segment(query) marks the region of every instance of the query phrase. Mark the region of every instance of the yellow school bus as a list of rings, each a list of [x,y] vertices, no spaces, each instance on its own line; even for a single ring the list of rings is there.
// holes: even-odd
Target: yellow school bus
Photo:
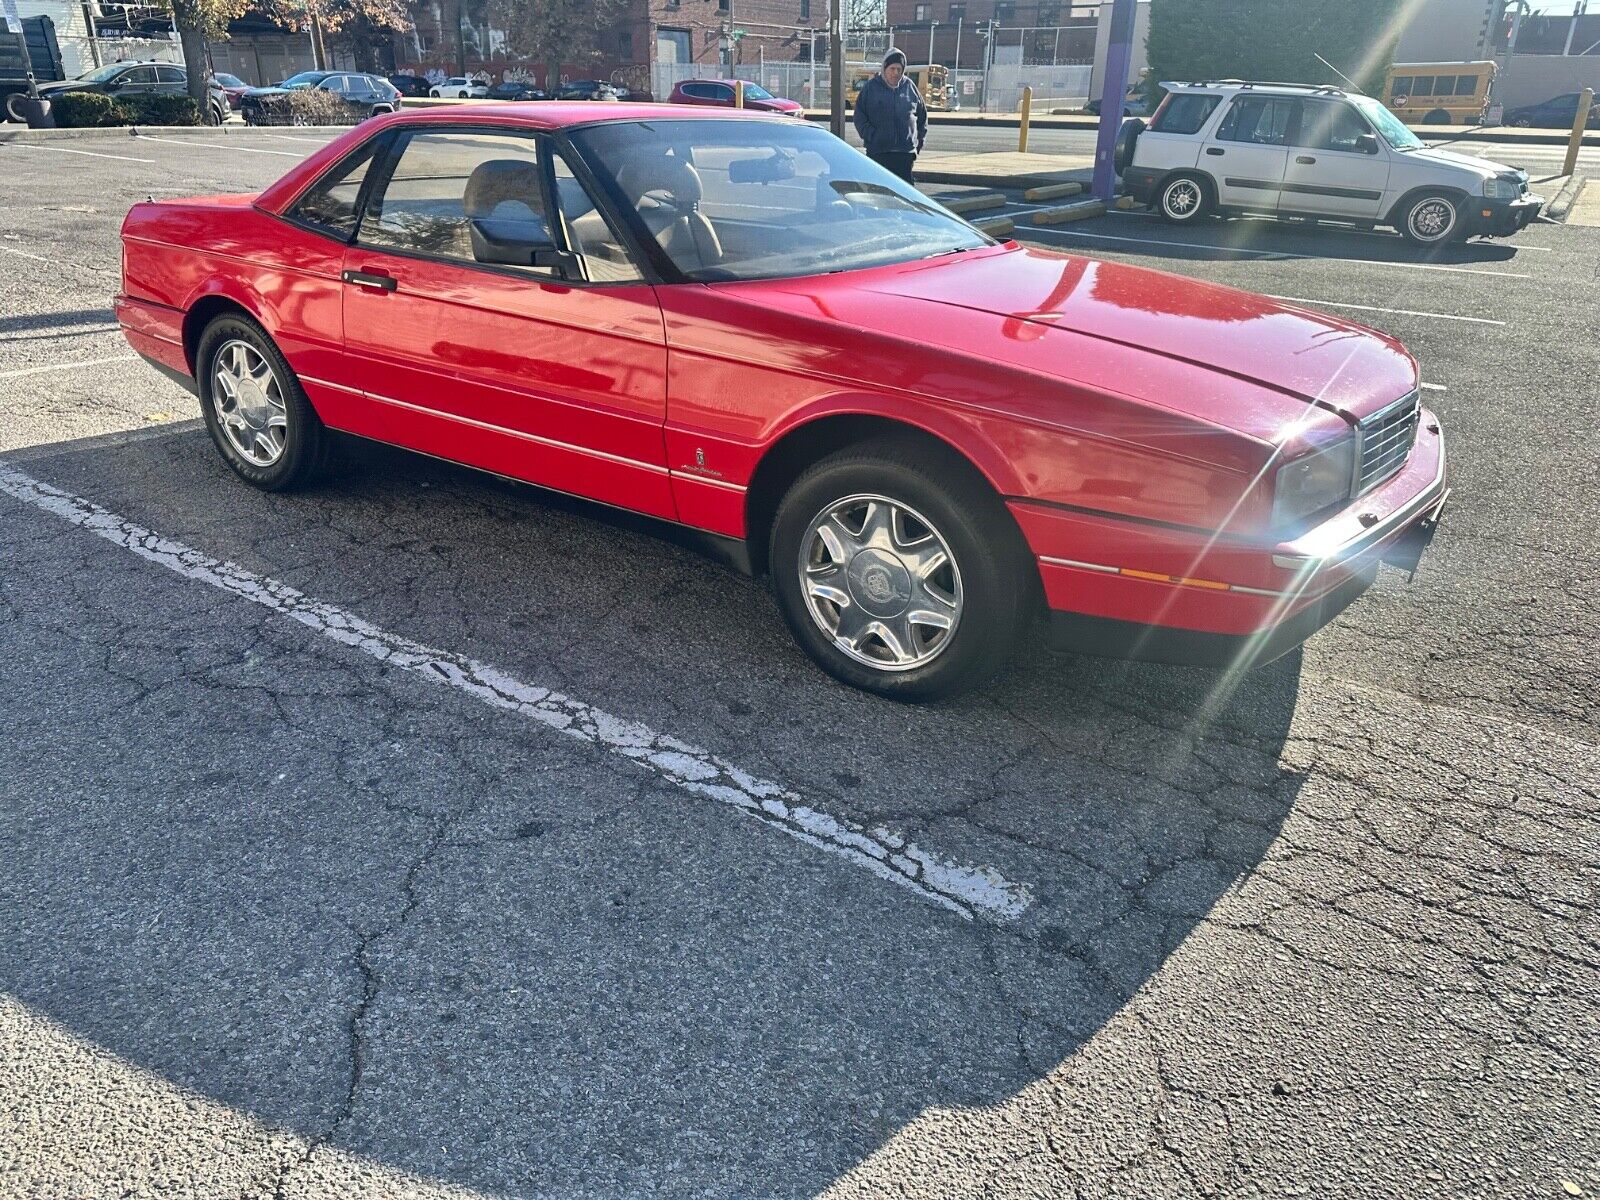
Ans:
[[[906,72],[918,89],[925,105],[930,111],[950,109],[956,107],[956,100],[948,83],[948,69],[940,64],[908,65]],[[866,80],[879,73],[879,68],[870,66],[857,66],[851,70],[846,97],[846,108],[853,108],[856,95]]]
[[[1486,61],[1431,63],[1394,63],[1387,73],[1379,100],[1409,124],[1481,124],[1488,105],[1497,67],[1495,62]]]

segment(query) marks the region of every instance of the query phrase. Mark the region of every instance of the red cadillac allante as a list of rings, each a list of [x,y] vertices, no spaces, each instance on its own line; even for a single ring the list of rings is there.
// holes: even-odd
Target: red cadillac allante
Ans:
[[[260,193],[140,203],[126,217],[120,323],[138,353],[197,393],[215,446],[242,479],[265,490],[304,484],[327,464],[331,430],[358,435],[636,511],[696,531],[747,569],[768,575],[792,634],[821,667],[846,683],[905,700],[950,695],[984,679],[1023,646],[1050,640],[1080,651],[1240,666],[1262,662],[1301,642],[1370,584],[1382,560],[1414,568],[1447,496],[1443,442],[1435,416],[1420,407],[1416,362],[1395,340],[1333,317],[1161,273],[995,242],[817,127],[755,114],[682,107],[553,104],[402,113],[364,122]]]

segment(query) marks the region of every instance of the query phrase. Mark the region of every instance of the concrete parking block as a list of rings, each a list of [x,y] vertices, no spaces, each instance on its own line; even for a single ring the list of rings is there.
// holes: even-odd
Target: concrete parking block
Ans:
[[[1106,204],[1097,200],[1091,200],[1034,212],[1032,222],[1037,225],[1051,225],[1103,215],[1106,211]]]
[[[942,201],[944,207],[953,212],[959,213],[1006,206],[1007,200],[1005,196],[999,193],[988,193],[966,196],[961,196]]]
[[[1015,231],[1015,222],[1010,218],[1004,217],[972,222],[975,227],[992,237],[1000,238],[1007,237]]]
[[[1085,185],[1078,182],[1066,183],[1028,188],[1023,193],[1023,198],[1029,202],[1059,199],[1080,194],[1086,190]]]

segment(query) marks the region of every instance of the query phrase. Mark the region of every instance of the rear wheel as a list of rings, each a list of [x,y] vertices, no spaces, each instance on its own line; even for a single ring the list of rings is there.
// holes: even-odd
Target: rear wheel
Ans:
[[[1445,125],[1451,123],[1450,113],[1441,108],[1437,108],[1427,113],[1422,119],[1422,123],[1432,125]]]
[[[288,363],[266,332],[253,320],[234,314],[214,319],[201,336],[195,359],[204,420],[215,445],[233,470],[253,486],[269,491],[285,490],[312,482],[326,469],[330,438]]]
[[[1427,246],[1443,244],[1458,238],[1462,224],[1457,206],[1451,197],[1437,193],[1428,193],[1415,198],[1406,204],[1397,223],[1400,232],[1411,244]]]
[[[1204,217],[1211,207],[1210,197],[1205,183],[1197,177],[1188,175],[1178,175],[1167,178],[1157,194],[1155,207],[1160,216],[1170,224],[1194,224]]]
[[[795,482],[781,504],[771,534],[769,564],[779,605],[796,640],[821,668],[845,683],[895,699],[918,701],[950,697],[977,685],[1007,664],[1028,624],[1035,594],[1026,547],[1000,500],[967,465],[922,444],[889,439],[842,451],[814,465]]]

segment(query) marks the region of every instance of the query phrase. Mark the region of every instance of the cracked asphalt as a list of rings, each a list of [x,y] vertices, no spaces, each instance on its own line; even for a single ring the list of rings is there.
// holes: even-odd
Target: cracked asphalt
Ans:
[[[1596,632],[1600,231],[1550,226],[1425,262],[1387,238],[1236,222],[1182,233],[1121,214],[1036,240],[1317,302],[1400,335],[1418,355],[1448,437],[1457,492],[1415,581],[1391,573],[1302,651],[1239,681],[1179,668],[1033,655],[986,690],[943,707],[898,707],[831,684],[792,647],[766,591],[624,516],[390,450],[350,446],[340,475],[314,493],[262,497],[234,481],[209,445],[189,397],[127,354],[111,315],[121,214],[143,195],[258,189],[312,147],[295,136],[230,133],[185,143],[99,139],[0,148],[0,483],[22,477],[116,516],[73,519],[0,491],[0,1196],[35,1197],[1534,1197],[1600,1195],[1600,960]],[[1027,900],[1016,910],[948,909],[841,852],[852,830],[987,874]],[[180,544],[218,578],[261,581],[377,630],[372,647],[160,556],[131,526]],[[431,662],[485,664],[523,709],[429,676]],[[543,718],[554,693],[571,702],[587,740]],[[743,787],[815,840],[740,810]],[[731,793],[689,787],[714,757]]]

